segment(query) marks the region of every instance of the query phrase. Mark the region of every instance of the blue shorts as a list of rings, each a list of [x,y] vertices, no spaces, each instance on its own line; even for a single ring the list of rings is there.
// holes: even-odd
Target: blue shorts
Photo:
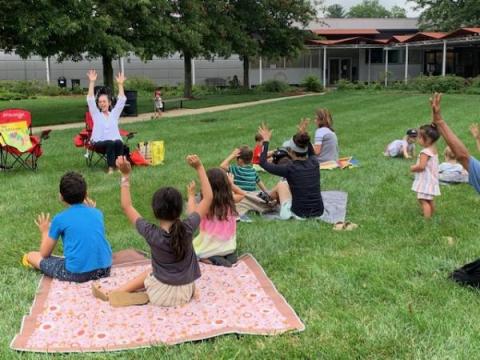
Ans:
[[[102,269],[97,269],[92,271],[81,273],[73,273],[67,270],[65,266],[65,258],[61,257],[54,256],[50,256],[50,257],[42,259],[40,263],[40,271],[47,276],[63,281],[67,281],[80,283],[85,282],[92,280],[96,280],[110,275],[110,267]]]

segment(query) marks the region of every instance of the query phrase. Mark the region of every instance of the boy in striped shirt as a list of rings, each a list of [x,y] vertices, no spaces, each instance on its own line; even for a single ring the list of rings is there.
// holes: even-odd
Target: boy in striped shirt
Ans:
[[[269,194],[268,190],[260,179],[255,168],[252,166],[253,152],[246,144],[236,149],[221,163],[220,167],[229,172],[234,176],[234,184],[244,191],[245,191],[245,197],[241,202],[237,204],[237,211],[240,216],[239,221],[252,222],[245,214],[249,211],[255,211],[260,213],[271,210],[270,206],[264,203],[264,201],[259,198],[257,192],[256,193],[257,187],[262,191]],[[236,164],[230,164],[234,158],[236,160]]]

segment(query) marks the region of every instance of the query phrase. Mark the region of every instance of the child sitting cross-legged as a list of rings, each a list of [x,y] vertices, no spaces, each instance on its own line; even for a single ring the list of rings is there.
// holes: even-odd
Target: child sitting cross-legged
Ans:
[[[251,221],[246,214],[249,210],[260,212],[271,210],[260,198],[257,202],[257,186],[263,193],[270,194],[261,180],[252,164],[253,156],[253,151],[247,146],[245,145],[235,150],[221,163],[220,167],[234,176],[234,184],[242,190],[246,192],[245,197],[237,206],[237,211],[239,215],[239,221],[250,222]],[[230,164],[233,159],[236,159],[236,164]]]
[[[196,170],[201,184],[202,199],[197,206],[192,193],[193,184],[189,184],[188,217],[182,221],[183,201],[182,196],[178,190],[172,187],[162,187],[154,193],[152,200],[152,210],[159,224],[152,224],[145,220],[132,205],[130,193],[130,179],[131,167],[129,162],[123,157],[118,158],[116,164],[122,173],[121,188],[121,203],[124,213],[137,230],[145,239],[151,249],[152,259],[152,268],[119,287],[109,292],[104,291],[100,286],[94,285],[92,289],[94,296],[108,302],[113,306],[124,306],[144,304],[150,302],[154,305],[167,307],[181,305],[187,303],[192,299],[195,289],[195,282],[201,275],[199,265],[192,244],[193,235],[200,223],[200,219],[208,213],[213,197],[211,188],[204,168],[198,156],[190,154],[187,158],[187,163]],[[136,292],[145,288],[146,292]]]
[[[235,254],[236,246],[236,212],[235,203],[241,201],[244,196],[244,192],[235,185],[232,175],[228,175],[223,169],[217,168],[212,168],[207,171],[208,179],[212,188],[213,196],[213,200],[209,210],[205,217],[202,218],[200,224],[200,231],[193,243],[197,257],[215,265],[230,267],[236,262],[237,258]],[[193,199],[195,195],[195,191],[194,187],[190,187],[189,199]],[[195,203],[189,203],[188,207],[193,208]]]
[[[60,179],[60,195],[62,201],[68,208],[56,215],[50,224],[50,215],[41,213],[35,222],[41,233],[41,242],[39,251],[30,252],[23,257],[22,263],[26,266],[33,267],[42,271],[45,275],[60,280],[80,283],[109,276],[112,259],[111,247],[105,236],[104,220],[102,212],[95,208],[95,203],[87,198],[87,185],[84,179],[80,174],[73,172],[68,172]],[[63,242],[64,257],[51,256],[60,236]]]

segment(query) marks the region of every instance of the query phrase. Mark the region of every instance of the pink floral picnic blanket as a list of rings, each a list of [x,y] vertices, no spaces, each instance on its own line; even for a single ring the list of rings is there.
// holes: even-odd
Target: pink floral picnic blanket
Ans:
[[[264,335],[274,335],[294,330],[299,331],[305,330],[303,323],[270,281],[261,267],[251,255],[245,255],[231,268],[201,264],[202,276],[196,283],[199,294],[198,298],[185,305],[172,308],[164,308],[150,305],[113,308],[107,303],[93,297],[91,293],[91,282],[80,284],[59,281],[46,277],[42,277],[37,295],[32,306],[30,314],[24,317],[20,333],[12,340],[11,349],[23,351],[48,352],[91,352],[125,350],[164,344],[170,345],[209,338],[220,335],[232,333]],[[150,261],[131,249],[115,254],[111,277],[99,281],[105,289],[111,289],[151,267]]]

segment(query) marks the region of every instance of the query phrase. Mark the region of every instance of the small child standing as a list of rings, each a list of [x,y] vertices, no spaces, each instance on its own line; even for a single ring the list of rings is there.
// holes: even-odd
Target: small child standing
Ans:
[[[451,149],[447,146],[444,151],[444,162],[439,165],[439,179],[441,183],[451,184],[458,183],[468,183],[468,173],[458,161],[455,155]]]
[[[406,159],[411,158],[415,156],[415,144],[417,140],[418,133],[416,129],[408,129],[406,135],[402,140],[395,140],[388,144],[384,152],[384,156],[389,157],[402,157]]]
[[[50,215],[41,213],[35,222],[41,233],[41,243],[39,251],[30,252],[24,256],[22,263],[26,266],[33,267],[40,270],[47,276],[60,280],[80,283],[109,276],[112,262],[112,253],[110,245],[107,240],[105,234],[104,220],[102,212],[95,208],[95,202],[87,198],[87,185],[81,174],[73,172],[67,172],[60,180],[60,192],[61,200],[68,208],[55,216],[50,225]],[[61,236],[63,243],[64,257],[51,256]]]
[[[181,305],[189,302],[195,294],[195,282],[201,275],[199,265],[192,246],[193,235],[200,223],[200,219],[206,215],[210,208],[213,195],[205,170],[197,155],[189,155],[187,159],[188,164],[196,170],[201,185],[202,199],[197,206],[193,197],[195,184],[192,180],[188,187],[189,199],[188,217],[184,220],[180,219],[183,209],[183,201],[182,196],[178,190],[172,187],[162,187],[155,192],[152,199],[152,210],[159,223],[153,224],[144,219],[133,206],[130,193],[130,179],[131,167],[129,162],[123,157],[117,158],[117,166],[122,174],[121,185],[121,205],[124,213],[150,247],[152,256],[152,268],[112,291],[106,292],[98,285],[92,286],[93,295],[101,300],[109,301],[112,306],[140,305],[150,302],[154,305],[167,307]],[[145,287],[146,292],[137,292]]]
[[[155,90],[154,97],[154,102],[155,118],[159,118],[163,115],[162,114],[164,108],[162,96],[161,91],[159,88]]]
[[[207,171],[207,176],[212,188],[213,196],[213,200],[209,210],[205,217],[202,218],[200,224],[200,231],[196,238],[192,241],[197,257],[201,259],[207,259],[211,264],[229,267],[236,262],[237,258],[235,254],[236,246],[236,212],[235,203],[242,200],[243,196],[242,191],[236,187],[223,169],[217,168],[212,168]],[[195,194],[190,194],[189,199],[193,198]],[[194,206],[189,203],[189,207]]]
[[[434,197],[440,195],[439,178],[439,166],[437,149],[435,144],[440,136],[439,132],[435,126],[430,124],[421,126],[418,133],[418,142],[423,148],[420,153],[416,164],[411,166],[411,172],[415,172],[415,179],[411,189],[417,193],[417,198],[422,209],[425,218],[431,218],[435,210]]]

